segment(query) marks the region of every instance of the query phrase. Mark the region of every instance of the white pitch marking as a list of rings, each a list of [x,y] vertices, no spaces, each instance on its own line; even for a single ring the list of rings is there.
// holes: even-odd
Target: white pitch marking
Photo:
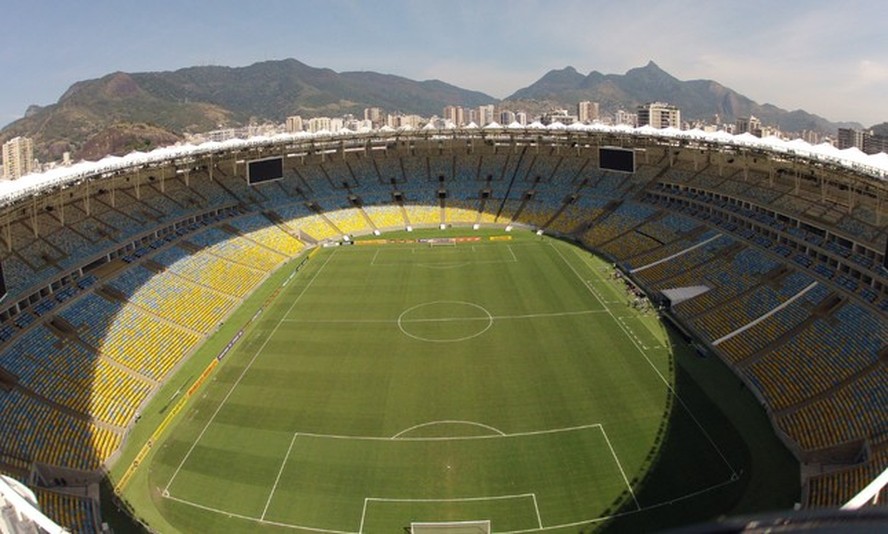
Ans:
[[[285,466],[291,452],[294,442],[299,433],[294,433],[284,458],[282,462],[278,473],[264,508],[260,519],[264,520],[268,509],[273,497]]]
[[[312,278],[306,285],[295,299],[291,305],[272,330],[237,379],[232,385],[228,392],[210,418],[177,467],[164,490],[168,491],[181,469],[194,450],[201,439],[235,389],[257,358],[267,345],[278,329],[284,322],[283,318],[290,314],[301,298],[317,278],[320,273],[336,253],[339,249],[334,249]]]
[[[517,494],[493,496],[454,498],[390,498],[370,497],[364,498],[364,506],[360,523],[359,534],[363,533],[363,529],[366,515],[367,506],[369,502],[377,502],[384,503],[388,502],[397,503],[449,503],[490,501],[520,499],[527,498],[532,500],[536,513],[539,526],[533,530],[543,529],[540,517],[539,510],[534,493],[526,493],[524,494]]]
[[[370,497],[364,499],[359,531],[355,532],[327,529],[267,520],[226,511],[172,496],[164,490],[161,496],[179,503],[215,513],[263,524],[330,534],[362,534],[367,508],[369,501],[386,502],[447,502],[497,500],[525,497],[529,497],[536,501],[536,497],[534,493],[483,497],[458,498],[444,499],[376,498]],[[735,472],[730,479],[680,496],[631,511],[561,524],[542,526],[538,505],[535,503],[538,519],[538,526],[533,528],[509,531],[502,534],[520,534],[561,529],[597,523],[675,504],[715,490],[741,480]],[[485,436],[491,438],[554,433],[598,427],[602,430],[602,435],[607,439],[601,424],[592,424],[560,429],[526,432],[503,436]],[[324,435],[298,434],[303,436],[326,437],[346,439],[370,439],[391,441],[391,438],[378,437],[370,438]],[[400,438],[405,441],[412,438]]]
[[[190,501],[169,495],[164,498],[186,505],[207,511],[230,517],[233,517],[262,524],[266,524],[285,528],[323,533],[336,534],[359,534],[355,532],[319,528],[282,522],[265,520],[258,518],[215,508]]]
[[[498,434],[501,436],[507,436],[507,434],[492,426],[477,422],[462,420],[441,420],[437,421],[434,421],[418,424],[401,431],[394,435],[389,439],[399,439],[402,435],[417,429],[438,424],[461,424],[480,427],[489,430]]]
[[[526,533],[561,529],[597,523],[635,514],[641,512],[675,504],[715,490],[738,481],[739,477],[732,478],[714,485],[645,507],[640,510],[636,510],[605,516],[566,523],[505,532],[502,534],[522,534]],[[236,517],[244,520],[286,528],[333,534],[361,534],[363,530],[364,518],[368,501],[373,500],[384,502],[389,499],[374,498],[365,498],[361,519],[361,528],[356,532],[327,529],[274,521],[265,520],[233,512],[229,512],[176,497],[167,494],[162,497],[182,504],[229,517]],[[472,498],[476,500],[498,500],[502,498],[509,498],[520,497],[520,495],[488,498]],[[416,500],[390,499],[393,502],[411,502]]]
[[[642,348],[632,337],[627,335],[627,337],[636,348],[672,394],[678,401],[694,422],[729,469],[733,475],[738,474],[734,468],[709,434],[686,404],[676,392],[673,387],[649,358]],[[549,244],[582,282],[584,278],[554,244]],[[611,310],[605,305],[606,312],[611,315],[620,328],[626,333],[625,327],[619,322]],[[588,267],[588,265],[580,256],[580,260]],[[595,295],[599,302],[604,303]],[[584,283],[585,287],[589,288],[589,285]],[[577,250],[573,254],[579,254]]]
[[[523,494],[515,494],[491,496],[444,498],[396,498],[368,497],[364,501],[383,502],[404,502],[409,503],[416,502],[420,503],[441,502],[445,503],[489,501],[498,500],[505,500],[521,498],[532,498],[534,494],[529,493]]]
[[[559,312],[526,314],[518,315],[505,315],[501,316],[491,315],[494,320],[512,320],[557,317],[574,316],[603,313],[607,313],[607,310],[601,309],[585,310]],[[293,323],[318,323],[341,324],[359,324],[363,323],[374,324],[398,324],[398,319],[364,319],[357,318],[353,319],[284,319],[284,322]],[[477,316],[475,317],[456,317],[438,318],[404,319],[399,322],[403,323],[455,322],[462,321],[488,321],[488,316]]]
[[[581,425],[563,428],[490,435],[470,436],[432,437],[399,437],[395,440],[393,437],[327,434],[299,432],[299,437],[309,437],[321,439],[331,439],[361,441],[402,441],[407,442],[462,441],[492,439],[502,439],[571,432],[575,431],[601,427],[600,423]]]
[[[518,260],[512,248],[511,244],[507,245],[507,249],[508,249],[512,257],[512,262],[517,264]]]
[[[670,506],[688,499],[701,495],[728,485],[734,483],[738,480],[733,478],[705,488],[668,500],[657,503],[640,509],[589,519],[554,525],[550,525],[539,528],[507,531],[500,534],[523,534],[533,532],[556,530],[593,524],[611,520],[666,506]]]
[[[602,424],[600,429],[605,440],[615,461],[631,495],[639,511],[641,508],[633,489],[618,458],[612,445]]]
[[[533,500],[533,504],[535,509],[536,515],[538,522],[538,526],[541,530],[543,527],[540,512],[537,500],[535,493],[531,494]]]

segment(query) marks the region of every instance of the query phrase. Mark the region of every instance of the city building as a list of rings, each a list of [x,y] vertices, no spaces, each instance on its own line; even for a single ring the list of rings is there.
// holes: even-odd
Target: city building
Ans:
[[[499,124],[506,126],[512,124],[516,119],[516,114],[509,110],[504,110],[500,112],[499,119]]]
[[[745,133],[750,133],[759,137],[762,137],[761,133],[762,125],[760,120],[754,116],[750,115],[749,117],[738,117],[735,121],[735,126],[734,133],[738,135]]]
[[[837,148],[841,149],[856,148],[863,150],[865,139],[869,132],[848,128],[839,128],[837,136]]]
[[[624,111],[625,110],[618,110],[615,115],[614,123],[618,125],[622,124],[627,125],[634,127],[638,125],[638,117],[636,114]]]
[[[478,107],[478,120],[475,122],[482,127],[495,121],[495,108],[492,104],[490,105],[484,105]]]
[[[577,115],[579,122],[586,123],[590,123],[599,119],[599,105],[597,102],[585,101],[578,102]]]
[[[308,132],[315,133],[319,131],[331,131],[331,119],[328,117],[316,117],[308,119]]]
[[[384,113],[382,109],[383,108],[375,107],[364,108],[364,120],[369,121],[374,127],[378,127],[384,123]]]
[[[418,115],[412,115],[392,114],[387,116],[386,123],[389,127],[396,128],[418,128],[422,126],[423,122],[423,118]]]
[[[443,109],[442,117],[446,121],[448,121],[456,126],[462,126],[466,124],[466,114],[465,109],[459,106],[448,106]]]
[[[557,122],[565,125],[569,125],[578,121],[577,116],[569,114],[567,110],[563,109],[557,109],[544,113],[540,118],[540,122],[545,125],[548,125]]]
[[[859,130],[848,128],[839,128],[837,136],[837,147],[840,149],[857,148],[867,154],[876,154],[882,152],[888,153],[888,137],[875,135],[872,130]]]
[[[16,137],[3,144],[2,149],[3,173],[3,179],[8,180],[15,180],[34,171],[33,145],[32,140],[27,137]]]
[[[873,135],[867,135],[864,137],[863,150],[866,154],[877,154],[881,152],[888,153],[888,137]]]
[[[300,132],[304,130],[303,123],[301,116],[289,116],[286,120],[286,132],[290,133]]]
[[[639,127],[649,125],[654,128],[681,128],[681,116],[680,111],[677,106],[661,102],[651,102],[637,107],[637,124]]]
[[[819,132],[811,130],[802,130],[799,135],[799,137],[810,144],[815,145],[821,143],[822,137]]]

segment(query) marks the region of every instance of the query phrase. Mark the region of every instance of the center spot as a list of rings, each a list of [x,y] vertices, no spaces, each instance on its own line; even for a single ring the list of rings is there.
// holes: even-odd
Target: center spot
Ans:
[[[468,340],[478,336],[487,331],[493,325],[493,317],[486,309],[479,305],[473,303],[461,301],[435,301],[416,305],[405,310],[398,318],[398,326],[405,335],[418,340],[430,342],[456,342]]]

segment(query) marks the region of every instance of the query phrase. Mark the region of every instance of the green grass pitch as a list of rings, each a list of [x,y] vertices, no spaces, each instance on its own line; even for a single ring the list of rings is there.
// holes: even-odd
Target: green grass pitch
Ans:
[[[669,336],[654,316],[642,316],[627,305],[625,295],[608,277],[608,265],[585,251],[559,241],[516,233],[510,241],[479,240],[442,248],[418,244],[358,245],[323,250],[283,287],[151,457],[146,478],[152,504],[166,523],[179,530],[377,532],[400,532],[412,522],[490,520],[494,532],[545,530],[569,532],[722,491],[739,480],[737,454],[675,395],[674,356]],[[682,430],[681,474],[652,489],[650,479],[670,427]]]

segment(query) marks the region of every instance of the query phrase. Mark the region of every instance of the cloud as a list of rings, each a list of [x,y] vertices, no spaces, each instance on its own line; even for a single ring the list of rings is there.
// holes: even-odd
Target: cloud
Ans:
[[[880,85],[884,91],[885,87],[883,84],[888,83],[888,64],[882,63],[867,59],[863,59],[858,62],[857,69],[857,74],[856,81],[858,85],[865,86]]]
[[[293,57],[314,66],[345,70],[372,70],[419,79],[437,79],[502,98],[531,83],[550,70],[571,65],[581,72],[621,73],[652,60],[680,79],[712,78],[758,101],[793,109],[801,107],[834,120],[888,118],[888,103],[882,94],[888,82],[884,22],[888,15],[888,2],[849,0],[840,6],[828,0],[715,2],[704,0],[590,2],[586,0],[516,0],[504,1],[450,0],[445,2],[337,0],[318,2],[269,1],[246,17],[239,1],[221,0],[209,11],[197,4],[157,0],[153,24],[132,24],[143,16],[141,6],[90,7],[85,11],[48,8],[40,3],[17,3],[18,20],[41,20],[43,32],[13,25],[0,39],[0,68],[13,73],[0,100],[5,109],[23,109],[31,100],[53,102],[70,83],[119,69],[128,71],[169,69],[210,62],[233,67],[275,57]]]

